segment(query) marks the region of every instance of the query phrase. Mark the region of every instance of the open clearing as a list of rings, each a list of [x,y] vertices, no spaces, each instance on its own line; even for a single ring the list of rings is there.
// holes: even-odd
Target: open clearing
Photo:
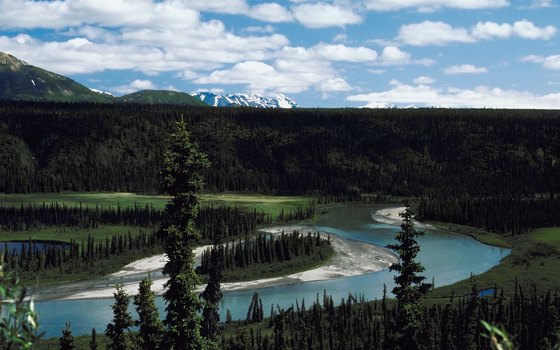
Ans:
[[[23,194],[0,194],[0,206],[11,207],[57,203],[72,207],[79,206],[93,208],[97,206],[105,208],[114,208],[119,207],[124,208],[138,206],[143,207],[147,205],[162,210],[170,197],[161,195],[152,195],[121,192],[109,193],[101,193],[45,193]],[[312,202],[313,198],[300,196],[274,196],[251,194],[226,193],[224,194],[202,194],[201,199],[202,205],[216,205],[235,206],[251,210],[263,211],[275,218],[280,214],[283,209],[286,214],[300,207],[305,208]]]

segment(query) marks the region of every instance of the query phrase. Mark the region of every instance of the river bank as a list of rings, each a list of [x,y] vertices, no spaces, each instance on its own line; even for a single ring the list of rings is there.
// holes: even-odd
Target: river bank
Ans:
[[[285,285],[303,282],[321,281],[345,277],[355,276],[382,270],[386,268],[396,261],[396,257],[393,253],[374,245],[333,236],[320,232],[321,237],[325,239],[329,238],[336,255],[324,265],[310,270],[295,273],[280,277],[264,278],[248,281],[221,283],[222,291],[234,291]],[[153,281],[152,289],[158,296],[164,293],[164,285],[167,280],[161,271],[166,262],[165,254],[161,254],[138,260],[125,266],[122,270],[104,277],[92,280],[42,288],[35,291],[32,297],[36,300],[66,300],[112,298],[117,283],[122,284],[125,291],[129,294],[136,294],[139,282],[144,278],[149,276]],[[279,234],[283,231],[290,232],[297,230],[304,234],[317,232],[312,228],[305,226],[278,226],[260,230],[266,233]],[[201,246],[194,250],[196,264],[200,262],[202,252],[210,246]],[[205,285],[200,285],[197,289],[201,291]]]

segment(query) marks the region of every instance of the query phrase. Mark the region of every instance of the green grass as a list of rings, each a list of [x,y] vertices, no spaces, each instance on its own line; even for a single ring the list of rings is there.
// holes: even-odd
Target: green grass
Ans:
[[[141,232],[151,232],[151,229],[132,226],[103,225],[96,228],[89,228],[85,229],[64,227],[65,228],[42,228],[29,231],[0,231],[0,241],[18,241],[32,239],[32,240],[47,241],[59,241],[68,243],[72,240],[76,241],[76,243],[81,243],[82,240],[87,240],[88,235],[92,235],[97,242],[102,241],[115,235],[120,235],[129,233],[129,232],[135,235]]]
[[[19,207],[22,203],[24,206],[31,205],[38,205],[56,203],[72,207],[81,205],[85,207],[93,208],[97,205],[104,208],[129,207],[150,205],[158,209],[163,209],[169,197],[158,195],[145,195],[132,193],[119,192],[115,193],[44,193],[22,194],[0,194],[0,206],[7,207]]]
[[[150,205],[157,209],[163,209],[170,197],[161,195],[152,195],[118,192],[116,193],[45,193],[23,194],[0,194],[0,206],[7,207],[18,207],[23,204],[24,206],[57,203],[72,207],[81,205],[85,207],[93,208],[97,205],[104,208],[129,207]],[[313,198],[300,196],[273,196],[253,194],[222,193],[220,194],[202,194],[201,199],[202,205],[220,205],[235,206],[251,210],[263,211],[275,218],[279,215],[282,209],[287,213],[300,207],[304,208],[312,202]]]
[[[557,275],[560,270],[560,227],[542,228],[527,234],[512,236],[502,236],[512,248],[511,254],[503,259],[501,263],[483,274],[474,276],[474,282],[479,290],[495,288],[503,288],[506,295],[513,295],[515,289],[514,287],[517,279],[517,284],[526,290],[535,288],[539,294],[560,289],[560,280]],[[451,285],[438,288],[429,295],[433,298],[448,298],[453,291],[458,296],[469,294],[473,281],[467,279]]]
[[[539,229],[532,233],[531,237],[534,242],[539,243],[547,244],[555,247],[560,249],[560,227],[549,227],[547,228],[543,228]]]
[[[507,238],[502,235],[484,230],[484,229],[466,226],[457,224],[438,222],[432,222],[428,221],[427,224],[430,224],[439,229],[445,231],[470,236],[482,243],[495,246],[506,248],[512,248],[512,244]]]

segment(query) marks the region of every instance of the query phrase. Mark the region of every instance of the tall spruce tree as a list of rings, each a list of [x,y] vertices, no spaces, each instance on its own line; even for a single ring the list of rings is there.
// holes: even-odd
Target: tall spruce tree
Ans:
[[[397,272],[394,279],[396,285],[392,291],[395,295],[398,302],[397,333],[397,342],[402,349],[413,349],[418,347],[417,340],[417,334],[421,326],[421,319],[422,311],[419,299],[427,293],[430,289],[432,285],[421,282],[426,278],[418,274],[423,272],[424,268],[420,263],[416,261],[416,257],[420,250],[416,238],[424,234],[423,232],[414,230],[413,217],[409,204],[405,203],[405,211],[399,214],[402,218],[401,230],[396,235],[397,244],[388,245],[387,248],[396,252],[399,257],[399,262],[390,266],[390,270]]]
[[[72,350],[76,349],[76,347],[74,343],[74,337],[73,337],[70,324],[67,323],[62,331],[62,337],[59,338],[59,349],[62,350]]]
[[[124,290],[122,284],[117,284],[115,293],[114,294],[115,302],[112,307],[114,316],[112,323],[108,323],[105,334],[109,339],[108,350],[127,350],[134,349],[135,344],[130,329],[134,324],[132,317],[128,311],[129,295]]]
[[[90,350],[97,350],[99,345],[97,339],[97,333],[95,328],[92,328],[91,334],[91,338],[89,343],[90,347]]]
[[[164,323],[167,328],[165,343],[167,349],[194,349],[199,350],[204,348],[200,330],[201,319],[199,312],[202,306],[202,302],[196,290],[199,279],[194,269],[194,259],[193,248],[200,235],[195,228],[194,221],[198,213],[199,193],[202,189],[203,183],[202,171],[210,165],[204,154],[199,151],[197,144],[192,141],[185,123],[181,120],[177,125],[175,132],[171,134],[168,148],[164,155],[164,162],[161,174],[163,179],[162,190],[172,196],[165,209],[169,221],[160,229],[160,234],[164,240],[164,250],[168,258],[163,271],[169,278],[165,285],[166,317]]]
[[[202,336],[207,340],[208,346],[213,348],[218,349],[219,338],[220,334],[220,327],[219,304],[222,298],[220,282],[222,279],[224,248],[222,244],[221,230],[217,230],[214,237],[214,240],[210,255],[210,265],[208,282],[206,287],[201,296],[204,300],[204,305],[202,315],[203,317],[201,331]]]
[[[134,296],[134,304],[140,319],[136,323],[139,328],[138,336],[140,349],[151,350],[161,349],[164,328],[159,318],[159,313],[155,303],[155,294],[151,289],[153,282],[149,277],[144,279],[140,282],[138,294]]]

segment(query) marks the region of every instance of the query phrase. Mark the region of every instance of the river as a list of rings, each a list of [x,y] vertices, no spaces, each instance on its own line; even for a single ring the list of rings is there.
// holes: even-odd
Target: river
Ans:
[[[427,282],[435,281],[436,287],[453,283],[466,278],[473,274],[479,274],[498,264],[502,258],[509,254],[511,250],[482,244],[469,237],[425,228],[420,228],[427,233],[418,239],[421,249],[418,259],[424,265]],[[369,300],[381,297],[384,283],[390,291],[393,286],[393,275],[387,269],[382,271],[351,277],[347,277],[323,281],[300,283],[257,289],[267,316],[272,305],[284,308],[293,306],[298,299],[300,306],[303,298],[308,307],[319,296],[320,301],[325,290],[337,304],[350,293],[364,296]],[[45,332],[45,337],[59,337],[65,324],[70,323],[74,335],[90,334],[92,328],[96,328],[98,333],[103,332],[112,318],[112,305],[115,300],[111,299],[57,300],[35,302],[35,306],[39,316],[40,330]],[[393,242],[394,235],[399,229],[398,225],[374,214],[378,210],[388,206],[371,205],[365,206],[342,206],[333,208],[319,219],[314,228],[335,235],[360,242],[384,246]],[[254,290],[225,292],[221,306],[221,318],[225,319],[226,309],[229,309],[234,319],[245,317]],[[156,301],[161,315],[164,311],[164,302],[160,296]],[[134,308],[130,303],[129,310]]]

